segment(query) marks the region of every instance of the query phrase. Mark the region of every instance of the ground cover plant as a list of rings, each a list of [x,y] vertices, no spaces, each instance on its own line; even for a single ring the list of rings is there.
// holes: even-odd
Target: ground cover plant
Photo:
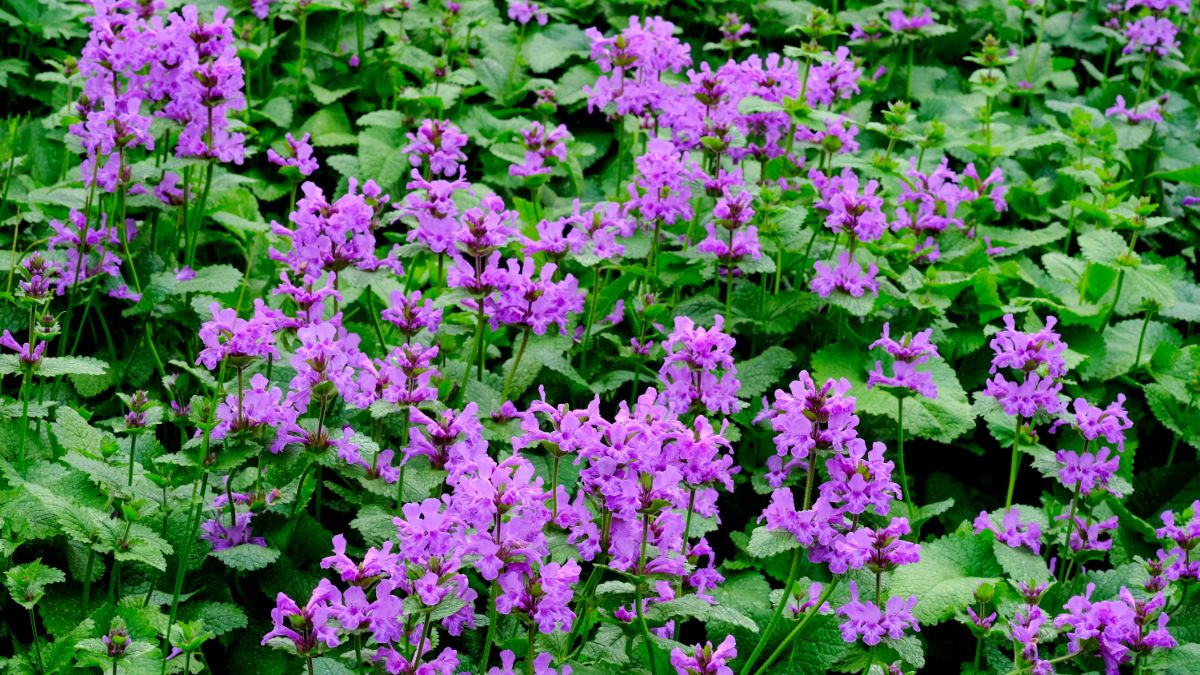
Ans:
[[[921,2],[400,0],[0,1],[0,257],[5,261],[0,368],[0,671],[8,673],[539,673],[1187,673],[1200,672],[1200,346],[1196,248],[1200,218],[1200,15],[1187,0]]]

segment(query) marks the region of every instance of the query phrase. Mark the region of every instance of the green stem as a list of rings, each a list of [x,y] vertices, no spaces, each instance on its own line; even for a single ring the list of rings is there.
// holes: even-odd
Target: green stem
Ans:
[[[755,675],[763,675],[768,672],[768,669],[783,652],[785,648],[789,645],[804,628],[812,617],[816,615],[831,595],[840,582],[842,577],[838,576],[826,587],[823,593],[814,606],[809,608],[802,619],[767,658],[759,669],[755,671]],[[747,667],[743,670],[743,674],[748,673],[751,662],[748,662]],[[782,600],[786,603],[786,597]],[[801,549],[796,549],[798,553]]]
[[[134,461],[137,435],[135,434],[130,436],[130,444],[127,486],[132,487],[134,472]]]
[[[1009,480],[1006,494],[1005,509],[1011,507],[1020,464],[1019,443],[1020,435],[1023,421],[1022,416],[1017,415],[1013,441]]]
[[[898,411],[897,432],[898,468],[900,473],[902,497],[904,502],[909,506],[910,512],[913,506],[913,503],[910,496],[905,465],[904,444],[904,435],[903,431],[904,421],[904,398],[900,397],[897,406]]]
[[[46,673],[42,658],[34,608],[30,607],[28,611],[29,615],[34,649],[39,673]]]
[[[798,547],[793,552],[792,559],[787,578],[784,585],[784,591],[771,618],[762,633],[754,649],[742,669],[741,675],[748,675],[759,657],[765,649],[772,633],[791,597],[798,575],[803,549]],[[790,635],[767,660],[758,672],[762,672],[783,651],[783,645],[790,641]],[[803,626],[804,622],[799,625]]]
[[[209,475],[206,470],[202,475],[198,492],[193,495],[191,508],[194,512],[190,521],[188,530],[177,563],[177,570],[167,628],[166,635],[169,643],[169,637],[173,628],[178,612],[179,599],[182,591],[192,546],[195,539],[203,509],[203,504],[208,482]],[[165,675],[167,668],[167,663],[166,659],[170,650],[166,648],[163,653],[162,672]],[[204,448],[207,456],[207,441]],[[208,437],[208,432],[206,432],[206,442]]]
[[[1147,310],[1144,314],[1143,324],[1140,331],[1133,368],[1135,372],[1140,369],[1140,358],[1143,350],[1144,340],[1152,313]]]
[[[473,339],[471,352],[467,359],[463,376],[459,386],[460,394],[465,402],[465,390],[472,368],[479,359],[479,354],[481,350],[484,324],[486,320],[484,315],[483,298],[478,298],[477,317],[475,334]],[[402,439],[403,443],[408,439]],[[482,375],[479,380],[482,381]]]
[[[527,651],[525,667],[526,675],[534,675],[535,643],[537,625],[531,618],[527,630]]]
[[[507,400],[514,376],[519,366],[527,345],[530,333],[529,326],[523,330],[521,342],[503,387],[501,399],[503,401]]]
[[[1174,461],[1177,449],[1180,439],[1180,434],[1174,433],[1166,462],[1166,466],[1171,467]],[[1194,405],[1196,395],[1193,393],[1189,398],[1188,404],[1181,419],[1186,420],[1190,419],[1190,413]]]
[[[479,669],[479,673],[486,673],[489,661],[491,648],[494,640],[495,630],[495,626],[498,619],[496,600],[499,592],[498,582],[493,580],[490,587],[488,617],[488,627],[486,633]]]
[[[92,581],[92,573],[96,554],[95,550],[91,548],[89,543],[89,549],[87,561],[85,565],[85,571],[83,583],[83,589],[82,602],[85,616],[90,615],[90,589]]]

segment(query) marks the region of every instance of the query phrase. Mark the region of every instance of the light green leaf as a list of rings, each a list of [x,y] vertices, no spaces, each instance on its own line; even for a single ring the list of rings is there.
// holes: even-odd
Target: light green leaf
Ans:
[[[739,394],[740,398],[755,400],[781,381],[791,368],[795,361],[795,354],[791,351],[777,345],[773,345],[752,358],[737,364],[737,377],[741,384]]]
[[[62,571],[43,564],[39,559],[32,562],[14,567],[5,573],[5,586],[16,603],[27,609],[32,609],[44,595],[46,585],[63,582],[66,578]]]
[[[755,557],[764,558],[797,548],[801,545],[794,535],[785,531],[771,530],[764,526],[759,526],[752,531],[750,540],[746,552]]]
[[[219,559],[226,565],[234,569],[244,571],[252,571],[265,568],[278,559],[280,552],[276,549],[250,544],[242,544],[219,551],[213,551],[211,555]]]
[[[921,560],[917,563],[900,567],[893,575],[890,593],[892,597],[916,596],[919,600],[912,613],[923,624],[936,624],[967,608],[980,584],[999,582],[1004,570],[997,561],[993,549],[994,536],[987,532],[977,535],[966,532],[959,532],[922,545]]]

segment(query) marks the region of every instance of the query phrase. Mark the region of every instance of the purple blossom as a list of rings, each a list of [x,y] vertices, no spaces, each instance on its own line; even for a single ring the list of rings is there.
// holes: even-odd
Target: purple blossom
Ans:
[[[270,162],[282,167],[294,167],[301,176],[309,176],[319,168],[319,164],[313,155],[313,149],[309,142],[310,134],[306,132],[300,140],[295,139],[291,133],[286,133],[286,140],[290,154],[286,157],[282,156],[273,149],[268,149],[267,157]]]
[[[1148,15],[1131,22],[1124,27],[1124,35],[1128,42],[1122,50],[1124,54],[1132,54],[1136,52],[1152,53],[1160,57],[1167,57],[1171,52],[1179,50],[1179,43],[1176,38],[1178,27],[1168,18]]]
[[[907,629],[919,632],[919,625],[911,613],[917,602],[916,595],[905,599],[898,597],[889,597],[883,610],[871,602],[860,602],[857,583],[850,581],[851,601],[837,610],[836,614],[845,618],[840,627],[844,642],[852,643],[861,638],[866,645],[877,645],[884,636],[894,639],[901,639]]]
[[[402,150],[409,155],[409,161],[412,167],[419,168],[427,163],[432,175],[439,175],[449,178],[459,174],[461,178],[460,165],[468,159],[462,149],[469,143],[469,138],[450,122],[446,120],[425,119],[416,132],[406,134],[409,144]]]
[[[1019,509],[1014,506],[1005,512],[1002,522],[998,527],[986,511],[981,511],[974,521],[974,532],[978,534],[986,530],[994,533],[997,540],[1013,548],[1026,547],[1035,554],[1039,554],[1041,548],[1040,529],[1037,522],[1032,520],[1025,522],[1021,521]]]
[[[561,124],[548,131],[540,122],[535,121],[519,132],[525,153],[524,162],[509,167],[510,176],[525,178],[550,174],[554,167],[547,163],[552,160],[558,163],[565,162],[567,157],[566,141],[571,137],[565,125]]]
[[[816,274],[810,283],[810,289],[824,299],[836,292],[846,293],[852,297],[863,297],[869,290],[873,296],[878,296],[879,284],[876,278],[879,268],[873,263],[869,263],[865,272],[848,251],[844,251],[839,254],[837,266],[833,267],[828,262],[818,261],[813,264]]]
[[[584,304],[584,293],[578,289],[577,278],[567,273],[560,281],[555,281],[557,266],[553,263],[546,263],[538,271],[533,257],[525,257],[522,264],[514,259],[507,260],[507,269],[499,276],[496,297],[487,298],[484,307],[494,331],[502,325],[523,327],[538,335],[543,335],[551,324],[557,324],[561,333],[565,335],[570,315],[582,312]]]
[[[264,315],[257,312],[248,320],[239,318],[235,309],[223,309],[215,302],[209,307],[213,319],[202,324],[199,334],[203,347],[196,362],[214,371],[220,363],[228,359],[234,368],[243,369],[253,359],[264,356],[280,357],[270,323]]]
[[[416,218],[417,226],[408,231],[407,238],[409,242],[418,241],[435,253],[446,253],[451,251],[459,229],[458,216],[459,212],[454,200],[456,192],[470,188],[470,183],[464,180],[465,169],[459,166],[459,172],[455,180],[424,180],[414,168],[412,172],[412,181],[405,186],[410,191],[400,207],[406,215]]]
[[[930,8],[925,6],[919,8],[913,7],[910,12],[906,12],[902,9],[897,9],[887,14],[886,18],[888,19],[891,29],[895,33],[914,33],[925,27],[934,24]]]
[[[679,220],[690,220],[693,216],[691,202],[691,189],[687,182],[699,179],[700,170],[685,154],[677,150],[670,142],[659,139],[650,139],[645,153],[636,159],[637,177],[628,187],[631,199],[629,207],[638,214],[644,227],[648,227],[657,221],[669,225]]]
[[[1134,109],[1127,108],[1124,96],[1118,94],[1114,105],[1105,110],[1105,115],[1109,117],[1123,117],[1128,124],[1137,125],[1146,122],[1161,123],[1163,119],[1159,102],[1155,100],[1148,101],[1138,106]]]
[[[322,579],[313,592],[307,604],[302,609],[284,593],[278,593],[275,608],[270,613],[275,627],[263,637],[261,644],[266,645],[273,639],[280,638],[290,641],[297,653],[309,654],[317,650],[320,642],[329,648],[337,647],[340,643],[337,629],[331,624],[335,617],[330,603],[341,601],[341,593],[326,579]]]
[[[663,392],[673,412],[680,414],[699,408],[712,412],[731,414],[740,409],[742,404],[736,399],[740,384],[736,377],[737,370],[732,357],[732,350],[736,343],[732,337],[723,332],[724,318],[717,314],[711,329],[700,328],[687,316],[676,316],[673,331],[663,343],[666,355],[659,372],[659,379],[665,386]]]
[[[541,7],[539,3],[532,0],[508,0],[508,5],[507,14],[510,19],[515,21],[523,26],[534,20],[541,26],[545,26],[548,21],[548,16],[545,10]]]
[[[251,512],[236,513],[234,518],[235,524],[230,526],[223,513],[218,513],[217,517],[201,524],[201,539],[210,542],[214,551],[220,551],[240,545],[254,545],[266,547],[268,543],[261,537],[253,536],[250,526],[250,522],[255,514]]]
[[[890,325],[885,322],[881,338],[870,345],[871,350],[882,346],[894,359],[891,377],[884,374],[882,362],[877,360],[875,367],[869,374],[867,384],[868,388],[880,385],[908,390],[928,398],[937,398],[937,389],[930,372],[917,370],[916,365],[926,363],[931,357],[938,356],[937,348],[929,340],[933,329],[927,329],[915,335],[905,334],[899,342],[890,337]]]
[[[424,297],[424,302],[420,291],[416,290],[409,294],[399,291],[393,291],[390,297],[391,306],[381,311],[381,318],[395,326],[401,334],[405,336],[408,341],[425,329],[432,334],[437,332],[441,324],[443,313],[441,309],[434,306],[432,300]]]
[[[737,657],[736,641],[733,635],[727,635],[715,649],[710,641],[702,645],[696,645],[691,655],[686,654],[681,648],[673,648],[670,654],[670,662],[676,669],[677,675],[732,675],[734,671],[725,664]]]
[[[833,54],[825,52],[817,63],[813,64],[809,72],[805,94],[809,107],[816,109],[819,105],[830,106],[836,100],[847,100],[860,93],[858,81],[862,76],[862,70],[850,56],[849,48],[840,45]]]
[[[16,339],[9,330],[5,329],[3,334],[0,338],[0,346],[3,346],[17,353],[18,359],[23,368],[35,368],[41,363],[46,347],[46,342],[39,342],[32,349],[30,343],[18,343]]]
[[[1094,441],[1102,437],[1109,443],[1114,444],[1120,452],[1124,450],[1125,432],[1132,428],[1133,424],[1124,408],[1126,397],[1120,393],[1115,401],[1104,408],[1092,405],[1082,398],[1076,398],[1073,402],[1074,420],[1060,420],[1051,428],[1052,432],[1064,424],[1072,424],[1086,441]]]
[[[1078,489],[1081,496],[1088,496],[1098,488],[1109,488],[1109,482],[1119,468],[1120,456],[1114,455],[1110,458],[1109,448],[1101,448],[1097,453],[1087,452],[1077,453],[1072,450],[1060,450],[1056,452],[1055,459],[1061,465],[1058,471],[1058,478],[1068,489]],[[1120,493],[1112,492],[1119,497]]]

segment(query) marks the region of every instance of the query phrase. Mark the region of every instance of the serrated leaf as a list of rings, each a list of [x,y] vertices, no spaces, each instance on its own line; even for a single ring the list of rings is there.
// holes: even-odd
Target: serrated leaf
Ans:
[[[797,548],[801,545],[794,535],[785,531],[771,530],[764,526],[760,526],[753,529],[747,548],[747,552],[754,557],[764,558]]]
[[[14,601],[26,609],[32,609],[45,594],[45,587],[50,584],[64,582],[67,578],[62,571],[44,564],[39,559],[32,562],[16,566],[6,571],[4,584]]]
[[[265,568],[277,560],[280,554],[278,550],[253,544],[242,544],[219,551],[214,551],[210,554],[229,567],[241,571],[253,571]]]
[[[754,357],[737,364],[737,377],[740,383],[739,397],[746,399],[755,400],[781,382],[796,360],[793,351],[773,345]]]
[[[68,356],[69,357],[48,357],[43,360],[37,372],[44,377],[53,377],[65,375],[84,375],[101,376],[107,373],[108,364],[96,358]]]
[[[904,405],[904,432],[906,437],[921,437],[948,444],[975,428],[975,420],[970,404],[954,370],[941,359],[934,359],[920,367],[931,373],[938,392],[936,399],[913,396],[906,399]],[[853,394],[857,400],[859,412],[882,416],[897,422],[899,411],[896,397],[882,389],[866,387],[866,374],[875,363],[865,351],[844,343],[827,346],[812,356],[812,373],[816,381],[821,382],[828,378],[844,377],[851,382]]]
[[[912,613],[923,625],[940,623],[966,608],[973,600],[975,591],[980,584],[999,582],[1004,571],[997,561],[993,549],[994,536],[986,532],[979,535],[964,533],[952,534],[922,545],[919,562],[898,568],[894,574],[889,592],[892,597],[916,596],[919,600]]]

